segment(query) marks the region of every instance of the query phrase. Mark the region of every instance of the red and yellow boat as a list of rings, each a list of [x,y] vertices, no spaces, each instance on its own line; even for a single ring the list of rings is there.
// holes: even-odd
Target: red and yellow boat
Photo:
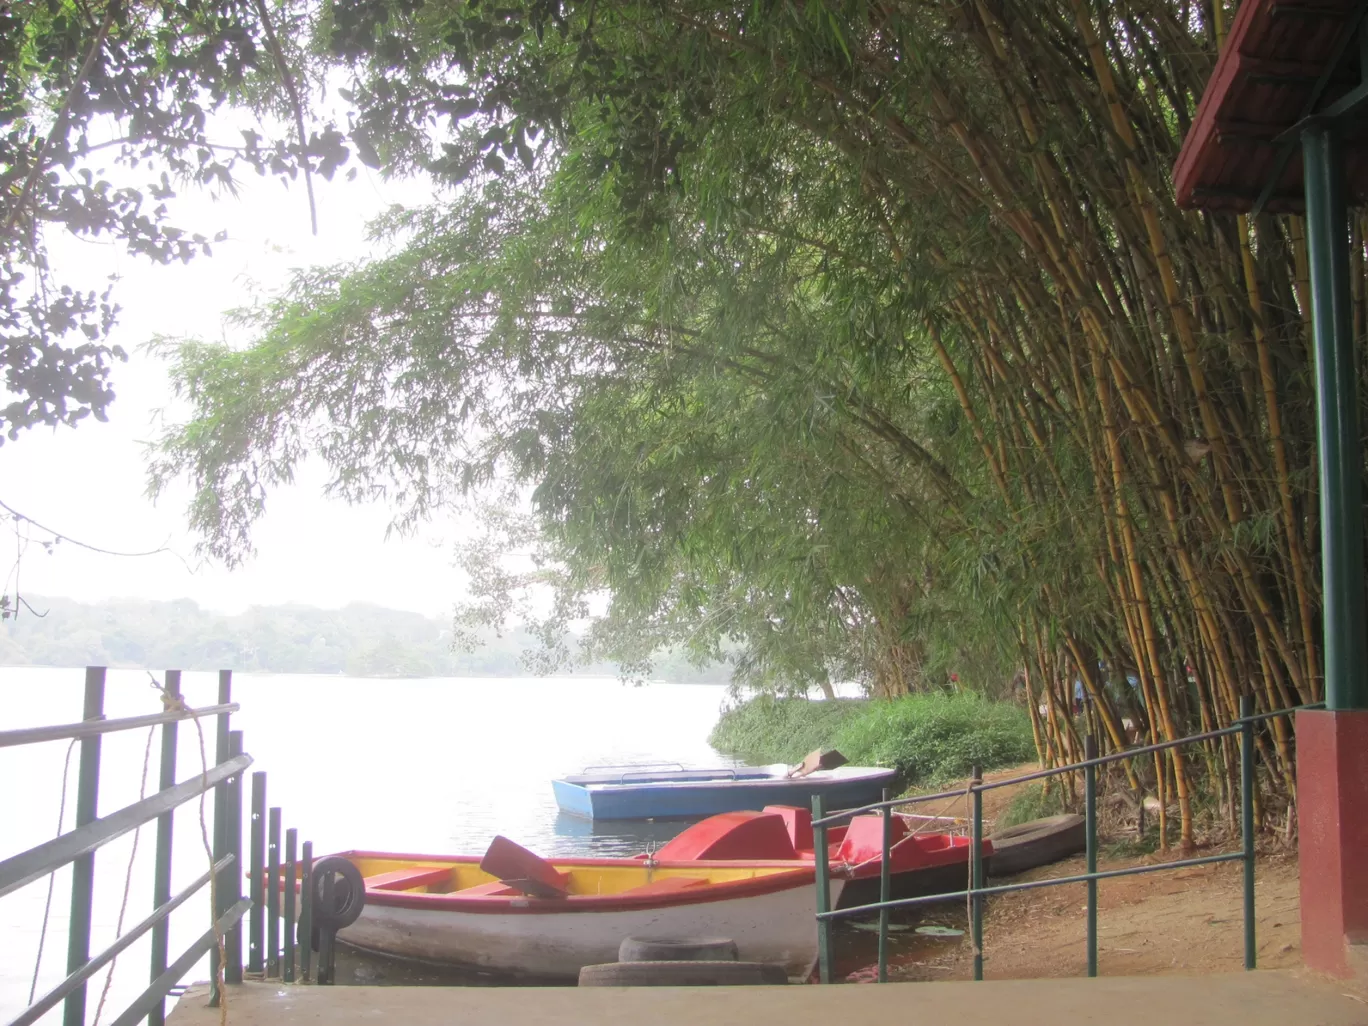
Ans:
[[[499,837],[484,857],[434,856],[355,851],[340,854],[359,870],[365,884],[365,902],[359,918],[337,936],[352,947],[398,957],[511,975],[550,979],[574,979],[582,966],[616,961],[620,943],[629,936],[654,938],[725,937],[735,940],[741,960],[781,964],[793,976],[806,976],[816,956],[814,867],[810,861],[761,859],[693,860],[610,858],[542,859]],[[833,894],[838,895],[845,881],[833,881]]]

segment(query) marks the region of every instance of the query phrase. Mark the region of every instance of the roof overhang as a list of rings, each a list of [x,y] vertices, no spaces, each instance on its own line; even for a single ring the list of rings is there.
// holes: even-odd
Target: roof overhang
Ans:
[[[1368,3],[1363,0],[1243,0],[1175,165],[1173,182],[1180,207],[1233,211],[1300,211],[1304,205],[1300,145],[1296,128],[1310,118],[1333,118],[1341,124],[1347,149],[1346,181],[1352,199],[1363,199],[1368,192],[1368,134],[1355,114],[1368,95],[1362,70],[1368,73],[1368,60],[1353,43]]]

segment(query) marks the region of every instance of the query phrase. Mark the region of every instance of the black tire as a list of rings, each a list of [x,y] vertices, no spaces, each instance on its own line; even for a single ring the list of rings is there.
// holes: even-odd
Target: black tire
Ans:
[[[726,938],[701,938],[655,939],[628,937],[620,943],[618,958],[620,963],[699,961],[737,961],[739,957],[737,946],[733,940]]]
[[[783,985],[789,982],[783,966],[764,963],[732,961],[652,961],[648,962],[624,962],[585,966],[580,970],[578,984],[582,987],[690,986],[730,986]]]
[[[998,877],[1014,875],[1036,867],[1058,861],[1085,850],[1086,845],[1085,817],[1075,814],[1066,814],[1032,821],[1008,828],[992,835],[993,853],[990,859],[991,874]]]
[[[336,931],[343,929],[355,922],[364,907],[365,891],[364,879],[355,865],[341,857],[329,856],[318,860],[313,867],[313,893],[312,923],[317,929]],[[332,907],[326,907],[323,899],[324,891],[324,877],[331,873],[335,875]]]

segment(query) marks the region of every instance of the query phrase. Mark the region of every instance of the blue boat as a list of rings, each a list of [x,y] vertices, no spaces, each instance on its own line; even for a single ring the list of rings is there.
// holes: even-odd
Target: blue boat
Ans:
[[[704,769],[644,767],[597,767],[552,781],[557,803],[564,813],[590,820],[690,817],[759,808],[769,805],[810,805],[813,796],[821,794],[828,810],[852,808],[880,801],[882,789],[891,785],[896,769],[844,766],[793,776],[791,766],[776,764],[771,766]]]

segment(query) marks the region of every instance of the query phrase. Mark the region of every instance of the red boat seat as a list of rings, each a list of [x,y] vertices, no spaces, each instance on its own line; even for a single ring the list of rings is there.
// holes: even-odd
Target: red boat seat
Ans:
[[[452,866],[442,867],[413,867],[379,874],[364,878],[366,890],[405,891],[440,883],[451,879]]]
[[[688,828],[655,853],[657,859],[661,862],[703,860],[792,860],[798,858],[781,815],[751,811],[738,811],[714,815]]]
[[[696,877],[666,877],[620,892],[618,896],[641,896],[666,895],[690,888],[708,884],[707,879]]]
[[[880,859],[882,855],[883,817],[879,815],[859,815],[851,818],[849,827],[835,856],[837,861],[854,864]],[[895,845],[906,836],[908,829],[906,820],[894,815],[890,827],[890,846]]]
[[[765,806],[764,813],[778,815],[783,818],[792,845],[796,852],[811,851],[814,847],[814,839],[811,812],[809,808],[778,805]]]

